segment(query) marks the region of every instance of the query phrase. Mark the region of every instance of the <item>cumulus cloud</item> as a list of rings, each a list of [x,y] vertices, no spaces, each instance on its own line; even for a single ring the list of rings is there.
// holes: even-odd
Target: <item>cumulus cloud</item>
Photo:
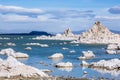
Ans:
[[[108,9],[109,12],[113,14],[120,14],[120,5],[118,6],[116,6]]]
[[[6,15],[1,14],[0,16],[0,20],[4,22],[43,22],[52,21],[56,21],[54,19],[50,19],[51,16],[49,15],[41,15],[43,16],[40,15],[34,18],[35,17],[31,17],[24,15],[10,14],[4,14]]]
[[[93,18],[95,15],[93,11],[91,10],[87,10],[83,11],[78,9],[74,9],[70,10],[71,9],[57,10],[44,10],[37,8],[27,8],[15,6],[12,6],[0,5],[0,20],[4,21],[5,22],[43,22],[47,21],[45,22],[52,21],[59,21],[59,22],[64,20],[68,21],[76,19],[87,18]]]
[[[35,16],[43,13],[44,11],[40,9],[36,8],[30,8],[32,9],[28,8],[20,7],[14,6],[10,6],[0,5],[0,13],[3,14],[15,14],[22,15]]]

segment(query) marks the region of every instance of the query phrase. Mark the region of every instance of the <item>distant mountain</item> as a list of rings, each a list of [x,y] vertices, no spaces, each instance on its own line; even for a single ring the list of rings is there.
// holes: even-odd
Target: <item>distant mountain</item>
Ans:
[[[82,32],[86,32],[86,30],[81,30],[79,31],[72,31],[73,34],[81,34]],[[120,34],[120,31],[113,30],[109,30],[112,32],[118,34]]]
[[[82,34],[80,33],[87,31],[85,30],[81,30],[79,31],[72,31],[73,34]]]
[[[112,32],[118,34],[120,34],[120,31],[113,30],[109,30]]]
[[[42,36],[40,35],[51,36],[53,35],[44,31],[32,31],[29,33],[1,33],[0,35],[37,35]]]

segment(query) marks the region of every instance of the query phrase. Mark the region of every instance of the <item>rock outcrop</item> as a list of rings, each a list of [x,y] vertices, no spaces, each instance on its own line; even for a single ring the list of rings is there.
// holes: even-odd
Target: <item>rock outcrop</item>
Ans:
[[[13,56],[11,57],[20,58],[28,58],[29,56],[29,55],[25,53],[19,52],[14,51],[12,48],[6,48],[8,49],[3,49],[0,51],[0,55]]]
[[[73,67],[73,64],[70,62],[65,62],[67,63],[63,62],[59,62],[61,63],[57,63],[55,66],[55,67],[60,68],[69,68]]]
[[[56,53],[52,55],[47,58],[54,59],[63,58],[64,57],[62,53]]]
[[[78,40],[79,36],[80,35],[74,35],[70,29],[71,28],[69,28],[65,30],[63,34],[61,34],[59,33],[54,36],[38,36],[34,38],[31,39],[36,40]]]
[[[119,69],[118,70],[120,69],[120,60],[116,58],[115,59],[107,60],[101,60],[97,62],[93,62],[88,66],[91,68],[103,68],[109,70]]]
[[[109,54],[120,54],[120,44],[110,44],[107,46],[106,53]]]
[[[30,66],[28,66],[16,60],[14,57],[10,56],[5,60],[0,60],[0,78],[8,78],[15,77],[20,78],[18,77],[27,78],[32,77],[30,78],[37,77],[48,77],[48,75],[43,72],[42,71]]]
[[[88,32],[84,32],[80,35],[79,39],[80,43],[86,43],[90,44],[95,43],[102,44],[115,43],[119,43],[120,41],[120,35],[119,34],[115,34],[110,31],[109,30],[108,28],[104,26],[98,21],[96,22],[95,23],[92,28],[87,31]]]
[[[75,35],[71,32],[70,28],[69,28],[65,30],[63,35],[67,37],[70,37]]]
[[[88,50],[89,51],[82,51],[83,56],[78,57],[78,59],[83,60],[90,59],[96,56],[94,54],[93,52]]]

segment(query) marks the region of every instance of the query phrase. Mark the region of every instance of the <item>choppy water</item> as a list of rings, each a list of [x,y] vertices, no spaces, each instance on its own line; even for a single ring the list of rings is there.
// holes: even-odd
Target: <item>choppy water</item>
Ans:
[[[5,36],[3,37],[8,37],[11,39],[9,40],[0,40],[0,43],[2,43],[2,45],[0,45],[0,49],[9,48],[13,48],[15,51],[27,53],[30,57],[27,59],[20,59],[20,61],[28,65],[30,65],[40,69],[47,69],[52,70],[52,73],[49,75],[60,76],[70,76],[78,78],[81,77],[85,77],[89,78],[94,77],[102,77],[106,78],[119,80],[120,79],[120,75],[116,75],[116,74],[112,72],[110,73],[106,73],[103,71],[99,72],[95,70],[88,68],[83,68],[80,66],[81,62],[81,60],[77,60],[77,57],[81,56],[83,54],[80,52],[88,50],[92,50],[96,56],[96,57],[90,60],[85,60],[90,63],[90,62],[94,62],[98,61],[102,59],[108,60],[114,58],[120,58],[120,54],[111,55],[105,54],[105,51],[106,45],[98,45],[80,44],[72,44],[68,41],[63,41],[47,40],[32,40],[31,38],[36,36],[23,36],[23,39],[15,39],[18,38],[22,37],[20,36]],[[60,61],[67,62],[72,62],[74,66],[72,69],[66,69],[66,70],[55,68],[53,65],[58,62],[62,62]],[[29,47],[22,44],[26,44],[27,43],[36,43],[47,44],[50,46],[48,47],[33,46],[28,46],[31,47],[32,49],[31,51],[23,49],[27,47]],[[60,60],[54,60],[48,59],[48,55],[49,56],[55,53],[62,53],[64,56],[64,58]],[[16,44],[16,46],[6,46],[6,42],[7,44],[8,42],[12,42]],[[89,73],[83,76],[83,71],[87,71]],[[73,53],[70,53],[71,50],[75,50],[77,52]],[[68,48],[68,50],[64,50],[62,49],[63,47]],[[40,64],[40,62],[44,62],[44,64]],[[64,44],[64,42],[68,43],[66,44]]]

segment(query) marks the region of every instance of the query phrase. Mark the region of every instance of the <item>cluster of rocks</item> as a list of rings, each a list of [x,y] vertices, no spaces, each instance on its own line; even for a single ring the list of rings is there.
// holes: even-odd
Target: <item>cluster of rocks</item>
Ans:
[[[76,35],[71,32],[70,28],[66,29],[64,32],[64,34],[57,34],[54,36],[38,36],[34,38],[31,39],[40,40],[42,39],[43,40],[72,40],[74,41],[70,43],[82,43],[93,44],[97,44],[95,43],[99,44],[103,44],[116,43],[120,43],[120,35],[118,34],[112,33],[108,28],[104,26],[98,21],[96,22],[95,23],[92,28],[87,31],[82,33],[83,34]]]
[[[16,46],[16,44],[11,42],[7,43],[7,46]]]
[[[109,54],[120,54],[120,44],[109,44],[106,49],[106,53]]]
[[[113,59],[109,60],[101,60],[97,62],[92,62],[89,67],[94,68],[104,68],[108,70],[111,70],[118,69],[119,71],[120,67],[120,60],[118,59]]]
[[[119,34],[115,34],[108,30],[108,28],[104,26],[98,21],[96,22],[95,23],[92,28],[87,31],[88,32],[84,32],[80,35],[79,39],[80,43],[84,43],[93,44],[97,43],[100,44],[104,44],[115,43],[119,43],[120,41],[120,35]]]
[[[10,40],[10,38],[6,37],[0,37],[0,40]]]
[[[70,28],[69,28],[65,30],[63,34],[61,34],[59,33],[54,36],[38,36],[34,38],[31,39],[36,40],[77,40],[79,37],[79,35],[75,35],[71,32]]]
[[[27,43],[23,45],[30,46],[35,46],[46,47],[50,47],[46,44],[42,44],[38,43]]]
[[[100,68],[108,70],[115,70],[115,69],[119,70],[120,68],[120,60],[116,58],[115,59],[107,60],[101,60],[97,62],[88,63],[84,61],[83,61],[81,65],[86,66],[88,66],[90,68]]]
[[[18,77],[16,78],[20,77],[24,78],[35,77],[33,78],[38,77],[49,77],[46,73],[42,72],[42,71],[30,66],[28,66],[16,60],[14,57],[10,56],[5,60],[0,59],[0,78],[5,78]]]
[[[70,62],[57,62],[56,64],[55,62],[55,67],[61,70],[67,71],[68,72],[72,70],[73,64]],[[58,59],[56,60],[61,59],[64,57],[62,53],[56,53],[48,57],[49,58],[55,60],[53,59]]]
[[[13,56],[11,57],[20,58],[28,58],[30,56],[25,53],[19,52],[17,52],[11,48],[6,48],[8,49],[3,49],[0,51],[0,55]]]

